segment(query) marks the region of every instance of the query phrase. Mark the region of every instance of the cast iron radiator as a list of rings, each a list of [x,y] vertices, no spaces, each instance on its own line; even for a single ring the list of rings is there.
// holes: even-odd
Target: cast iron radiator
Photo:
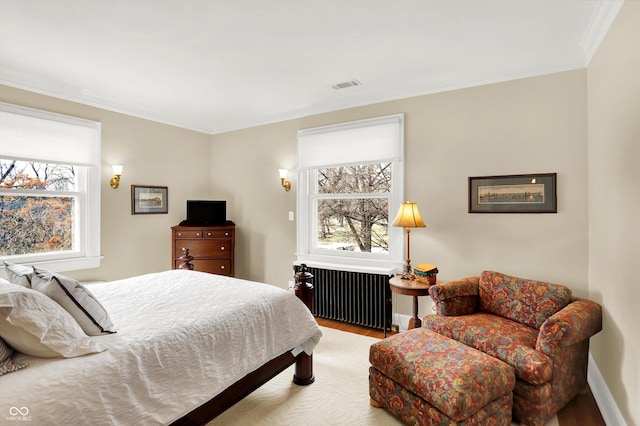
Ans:
[[[309,272],[314,276],[311,282],[314,287],[313,314],[319,317],[383,330],[391,328],[391,291],[389,285],[390,276],[382,274],[376,274],[315,268],[308,267]]]

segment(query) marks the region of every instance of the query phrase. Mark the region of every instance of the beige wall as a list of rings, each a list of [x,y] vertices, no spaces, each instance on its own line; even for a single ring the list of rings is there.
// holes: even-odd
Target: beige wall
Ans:
[[[637,224],[640,210],[640,168],[637,163],[640,158],[640,68],[640,2],[625,2],[618,16],[588,68],[589,162],[589,271],[590,293],[604,306],[604,331],[592,339],[592,354],[627,424],[640,426],[640,311],[638,304],[640,297],[640,286],[637,281],[640,250],[640,228]]]
[[[121,114],[40,95],[0,85],[0,101],[102,122],[101,221],[101,253],[104,257],[99,268],[67,273],[75,278],[86,280],[111,280],[170,268],[171,227],[185,218],[185,201],[189,198],[207,198],[210,194],[210,136]],[[142,185],[167,186],[169,198],[169,214],[131,215],[130,198],[130,188],[131,184]],[[111,164],[124,164],[120,189],[110,189],[109,180],[113,174]]]
[[[406,198],[418,203],[428,228],[412,231],[412,260],[414,264],[425,262],[436,264],[440,271],[439,279],[447,280],[480,273],[484,268],[527,277],[566,283],[579,295],[588,296],[587,267],[586,72],[582,70],[407,99],[330,113],[213,136],[212,161],[213,193],[229,199],[229,215],[238,224],[237,269],[238,276],[283,286],[292,278],[291,267],[296,247],[295,223],[287,220],[287,211],[295,210],[297,183],[295,178],[297,130],[322,125],[398,113],[405,113]],[[483,215],[467,213],[467,177],[472,176],[558,172],[559,214]],[[280,167],[289,168],[294,175],[292,192],[287,193],[280,187],[277,172]],[[400,296],[395,302],[395,311],[410,314],[410,299]],[[427,313],[427,305],[423,303],[421,315]],[[225,179],[235,182],[232,188]]]

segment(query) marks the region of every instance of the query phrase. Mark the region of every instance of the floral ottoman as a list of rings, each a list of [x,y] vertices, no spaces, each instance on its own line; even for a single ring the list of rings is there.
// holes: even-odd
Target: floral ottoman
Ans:
[[[370,363],[369,390],[372,406],[386,408],[408,425],[510,425],[512,414],[512,392],[515,385],[515,373],[512,367],[484,353],[427,329],[417,328],[389,337],[370,346]]]

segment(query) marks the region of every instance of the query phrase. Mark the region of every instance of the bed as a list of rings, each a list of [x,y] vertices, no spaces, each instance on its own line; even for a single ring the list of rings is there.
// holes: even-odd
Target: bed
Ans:
[[[295,376],[300,385],[312,383],[311,353],[323,334],[306,306],[292,293],[270,285],[194,271],[172,270],[110,282],[85,285],[108,313],[116,332],[89,337],[91,341],[107,350],[71,358],[40,358],[17,353],[13,357],[14,364],[28,362],[28,367],[0,376],[0,420],[19,420],[24,415],[34,424],[128,425],[133,424],[203,424],[292,364],[297,363]]]

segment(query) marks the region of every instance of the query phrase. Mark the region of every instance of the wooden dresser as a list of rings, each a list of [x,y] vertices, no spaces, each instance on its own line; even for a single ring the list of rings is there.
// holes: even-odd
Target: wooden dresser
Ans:
[[[182,262],[180,258],[183,254],[183,248],[189,249],[189,255],[193,257],[192,263],[195,270],[222,275],[234,276],[235,224],[231,221],[227,221],[225,225],[215,226],[172,226],[172,268],[177,270]]]

